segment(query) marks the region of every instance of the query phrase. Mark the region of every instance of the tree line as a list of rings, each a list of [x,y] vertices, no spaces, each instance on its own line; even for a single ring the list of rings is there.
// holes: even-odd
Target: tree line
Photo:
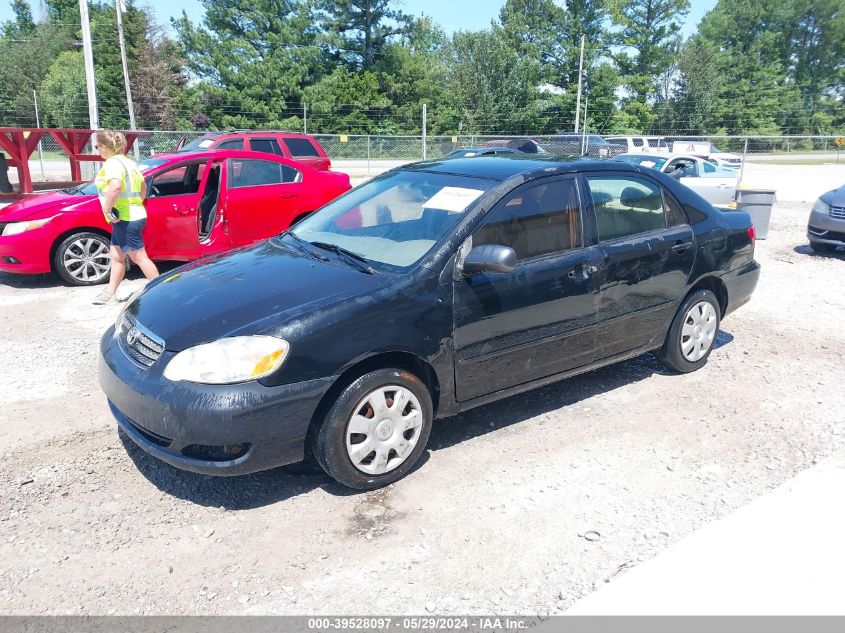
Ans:
[[[678,33],[689,11],[689,0],[507,0],[487,29],[450,34],[429,18],[407,15],[396,0],[201,0],[205,13],[198,25],[184,14],[172,23],[174,38],[137,3],[129,0],[123,17],[129,69],[138,125],[147,129],[189,129],[274,128],[324,133],[400,135],[420,133],[422,104],[426,104],[428,134],[550,134],[574,129],[582,35],[585,43],[580,110],[589,131],[601,133],[654,133],[686,135],[828,134],[845,132],[845,11],[840,0],[719,0],[687,40]],[[38,101],[42,126],[88,127],[87,101],[77,0],[44,0],[45,14],[36,21],[26,0],[10,0],[16,18],[3,24],[0,36],[0,126],[35,126],[34,99]],[[101,126],[129,127],[113,3],[94,1],[89,8]]]

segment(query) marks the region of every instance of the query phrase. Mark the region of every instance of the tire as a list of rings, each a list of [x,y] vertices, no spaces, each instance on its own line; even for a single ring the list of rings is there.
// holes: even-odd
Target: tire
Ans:
[[[405,370],[390,368],[372,371],[356,379],[343,390],[331,406],[315,436],[313,450],[316,460],[329,476],[347,487],[359,490],[374,490],[403,478],[415,465],[426,448],[432,425],[433,407],[429,390],[418,377]],[[396,393],[401,394],[401,404],[395,401]]]
[[[108,280],[110,271],[109,238],[98,233],[90,232],[78,232],[68,236],[61,241],[55,250],[52,263],[54,272],[64,283],[74,286],[90,286],[104,283]]]
[[[659,353],[659,358],[664,364],[680,373],[687,373],[697,370],[705,364],[712,350],[719,330],[721,309],[714,293],[708,290],[698,290],[689,295],[683,302],[677,312],[668,331],[664,344]]]
[[[831,244],[814,242],[810,242],[810,247],[814,252],[819,253],[831,253],[837,250],[837,246]]]

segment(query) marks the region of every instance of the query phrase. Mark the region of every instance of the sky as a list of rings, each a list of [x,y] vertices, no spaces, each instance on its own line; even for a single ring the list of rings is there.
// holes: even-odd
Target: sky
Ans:
[[[412,15],[426,14],[449,33],[460,30],[480,30],[488,27],[491,20],[497,18],[499,11],[505,0],[399,0],[397,4],[403,11]],[[193,21],[198,22],[202,20],[203,10],[200,0],[140,0],[136,4],[152,6],[159,23],[169,24],[171,17],[179,17],[184,10]],[[691,0],[691,9],[682,31],[684,36],[691,35],[703,15],[715,6],[717,0]],[[9,0],[0,0],[0,22],[13,18]],[[41,13],[41,0],[30,0],[33,7],[33,14],[37,19]]]

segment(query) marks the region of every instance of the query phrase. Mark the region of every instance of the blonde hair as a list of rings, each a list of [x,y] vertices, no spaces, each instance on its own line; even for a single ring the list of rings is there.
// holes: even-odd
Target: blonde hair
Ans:
[[[112,150],[116,154],[121,154],[125,153],[127,142],[125,136],[120,132],[105,130],[98,130],[95,135],[96,143],[101,144]]]

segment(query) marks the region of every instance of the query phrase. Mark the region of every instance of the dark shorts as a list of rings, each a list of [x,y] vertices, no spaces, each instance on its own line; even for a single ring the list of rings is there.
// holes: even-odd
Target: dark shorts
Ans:
[[[142,232],[146,223],[146,219],[132,221],[120,221],[112,225],[111,244],[117,246],[125,252],[138,250],[144,248]]]

